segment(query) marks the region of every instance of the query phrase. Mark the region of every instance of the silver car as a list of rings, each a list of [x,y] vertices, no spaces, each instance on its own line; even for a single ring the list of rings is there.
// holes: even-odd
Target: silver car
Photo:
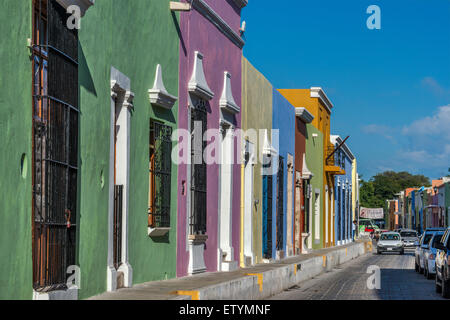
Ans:
[[[436,257],[437,250],[436,245],[440,242],[442,237],[444,233],[443,231],[438,231],[436,232],[435,232],[428,244],[424,249],[423,260],[424,270],[424,274],[427,279],[432,279],[432,278],[436,273],[435,261]]]
[[[428,246],[429,242],[433,236],[436,232],[444,232],[445,228],[428,228],[420,238],[417,244],[415,251],[415,268],[416,272],[423,273],[425,268],[424,261],[424,253],[427,248],[428,250]]]
[[[400,232],[400,235],[404,244],[405,249],[406,248],[410,247],[414,247],[418,244],[416,243],[419,239],[417,232],[418,231],[406,229],[402,229]]]
[[[377,254],[381,254],[387,252],[398,253],[402,255],[404,254],[404,243],[403,245],[402,239],[399,233],[395,232],[385,232],[380,235],[380,236],[379,240],[377,244]]]

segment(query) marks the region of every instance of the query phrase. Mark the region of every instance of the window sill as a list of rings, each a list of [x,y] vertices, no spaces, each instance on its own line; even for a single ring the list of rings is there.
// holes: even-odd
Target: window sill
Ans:
[[[198,235],[192,234],[188,236],[188,240],[191,241],[198,243],[203,242],[203,243],[207,241],[208,237],[208,235]]]
[[[148,227],[148,236],[151,237],[162,237],[164,236],[169,232],[171,228],[156,228]]]

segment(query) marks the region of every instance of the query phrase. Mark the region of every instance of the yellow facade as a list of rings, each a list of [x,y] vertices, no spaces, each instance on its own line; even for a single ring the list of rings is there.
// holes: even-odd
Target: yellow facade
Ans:
[[[324,222],[322,226],[323,232],[323,247],[330,247],[335,245],[334,236],[334,175],[344,173],[340,168],[333,165],[327,165],[326,159],[333,147],[330,140],[331,114],[333,106],[328,98],[322,89],[316,87],[309,89],[280,89],[279,92],[296,108],[306,108],[314,117],[312,125],[323,133],[323,146],[324,150],[323,165],[324,168],[323,173],[324,183],[322,191],[325,198],[324,205],[324,209],[322,213]]]

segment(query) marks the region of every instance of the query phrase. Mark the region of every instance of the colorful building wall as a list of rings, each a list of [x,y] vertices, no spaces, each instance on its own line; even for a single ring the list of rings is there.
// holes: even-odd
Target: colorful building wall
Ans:
[[[157,63],[162,65],[164,81],[167,90],[176,95],[178,91],[179,40],[177,32],[177,16],[168,11],[169,1],[150,2],[143,0],[137,0],[129,3],[117,0],[96,2],[81,20],[78,49],[79,107],[79,164],[78,179],[76,261],[81,273],[81,287],[78,291],[78,298],[84,298],[107,291],[110,187],[111,94],[111,80],[112,68],[119,70],[129,78],[134,95],[133,111],[129,121],[129,148],[128,262],[132,269],[131,284],[176,277],[176,229],[172,230],[165,239],[152,239],[148,237],[147,224],[149,178],[149,118],[156,119],[176,129],[177,113],[176,104],[170,111],[152,108],[149,101],[148,90],[153,86]],[[17,238],[14,242],[2,240],[0,246],[0,255],[5,262],[0,279],[0,298],[29,299],[33,298],[32,267],[31,211],[32,204],[31,131],[32,102],[31,98],[32,68],[29,49],[23,44],[31,37],[32,23],[32,1],[9,1],[0,17],[4,26],[1,30],[2,39],[9,39],[9,49],[2,47],[0,51],[4,75],[0,78],[0,83],[12,93],[17,92],[13,100],[1,100],[0,131],[9,138],[2,147],[12,151],[1,155],[3,177],[10,182],[7,189],[2,188],[2,194],[20,196],[21,201],[1,201],[0,212],[15,212],[5,217],[0,226],[9,226],[0,237]],[[176,166],[172,166],[171,222],[176,226]],[[16,237],[7,230],[12,230],[22,236]],[[5,170],[14,167],[18,170]]]
[[[272,139],[272,145],[278,152],[278,158],[283,157],[283,168],[278,167],[278,171],[282,169],[283,175],[283,186],[277,184],[276,174],[273,181],[276,184],[274,188],[276,195],[274,203],[275,207],[273,211],[274,215],[272,221],[273,225],[272,229],[273,233],[273,248],[272,252],[278,254],[277,258],[282,258],[286,255],[287,234],[292,235],[294,216],[293,211],[294,199],[293,195],[294,183],[293,167],[295,162],[295,109],[277,90],[273,90],[273,117],[272,128],[278,130],[278,137],[275,137],[273,130]],[[284,201],[283,202],[283,210],[282,214],[278,213],[277,201]],[[282,244],[277,247],[277,232],[282,232]],[[278,199],[278,188],[283,188],[283,199]],[[282,221],[278,222],[279,215],[282,215]],[[289,230],[286,229],[289,225]]]
[[[211,0],[194,2],[192,11],[182,12],[180,18],[180,35],[179,128],[190,130],[190,119],[191,97],[189,91],[189,83],[193,74],[195,61],[201,60],[195,52],[203,54],[202,58],[204,77],[207,85],[214,95],[207,103],[207,129],[219,129],[222,117],[220,101],[224,86],[224,72],[228,72],[231,76],[231,91],[237,105],[241,107],[241,89],[242,49],[243,43],[239,37],[207,19],[215,15],[204,13],[213,11],[233,30],[239,30],[240,22],[240,10],[233,1],[219,2]],[[189,272],[189,263],[204,262],[206,271],[215,271],[220,270],[219,235],[219,206],[220,166],[216,164],[208,165],[206,177],[207,181],[207,238],[205,245],[199,244],[194,246],[193,242],[201,240],[189,240],[188,227],[189,223],[188,192],[183,191],[185,187],[189,191],[190,181],[188,174],[188,165],[180,163],[178,181],[178,202],[177,231],[178,235],[177,252],[177,276],[186,276]],[[236,163],[232,166],[231,209],[231,248],[234,252],[229,254],[228,259],[236,261],[240,259],[240,229],[241,165]],[[238,130],[241,126],[241,115],[239,111],[231,119],[232,125]],[[241,146],[234,144],[234,153],[239,154]],[[193,256],[190,260],[190,251]],[[190,250],[189,241],[192,245]]]
[[[0,46],[0,60],[1,66],[0,85],[6,94],[2,94],[0,101],[0,135],[8,138],[1,141],[0,168],[1,181],[0,186],[1,197],[0,206],[1,221],[0,226],[0,258],[2,262],[0,277],[0,299],[32,299],[32,236],[31,232],[32,182],[31,164],[32,158],[32,136],[31,132],[32,124],[32,65],[30,59],[30,51],[26,46],[27,39],[31,37],[31,23],[32,1],[4,1],[0,16],[2,23],[0,30],[0,36],[4,45]],[[21,199],[16,201],[12,199]]]
[[[253,186],[253,195],[252,197],[255,201],[252,206],[251,213],[251,230],[245,230],[245,233],[251,232],[253,263],[262,263],[262,251],[262,174],[263,140],[260,133],[267,129],[268,138],[271,138],[272,123],[273,88],[269,81],[245,58],[242,58],[242,128],[245,133],[251,129],[256,130],[256,135],[250,133],[243,136],[242,139],[248,141],[253,145],[254,149]],[[242,232],[249,225],[242,225]],[[241,242],[241,250],[243,254],[244,245]],[[241,266],[244,258],[241,256]],[[245,179],[243,183],[249,183]]]

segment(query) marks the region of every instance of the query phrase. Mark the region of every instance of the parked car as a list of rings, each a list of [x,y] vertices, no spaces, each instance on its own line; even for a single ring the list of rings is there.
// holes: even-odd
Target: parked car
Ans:
[[[377,244],[377,254],[381,254],[385,252],[394,252],[398,253],[402,255],[404,254],[404,247],[400,234],[396,232],[385,232],[380,235],[380,238]]]
[[[403,229],[400,231],[400,235],[404,244],[405,248],[411,247],[415,247],[416,246],[419,239],[418,236],[417,231],[409,229]]]
[[[436,263],[435,261],[436,269],[436,276],[435,280],[436,292],[441,293],[444,298],[450,298],[450,235],[450,227],[448,227],[441,239],[441,240],[436,246],[437,250],[436,255]]]
[[[443,232],[446,228],[428,228],[430,229],[426,229],[424,233],[420,238],[415,250],[415,270],[420,273],[424,273],[424,250],[428,248],[428,246],[429,242],[435,233],[439,231]]]
[[[436,231],[432,236],[426,247],[424,245],[423,252],[423,256],[424,276],[428,279],[430,279],[436,274],[435,261],[437,250],[436,246],[441,240],[444,233],[444,231]]]

